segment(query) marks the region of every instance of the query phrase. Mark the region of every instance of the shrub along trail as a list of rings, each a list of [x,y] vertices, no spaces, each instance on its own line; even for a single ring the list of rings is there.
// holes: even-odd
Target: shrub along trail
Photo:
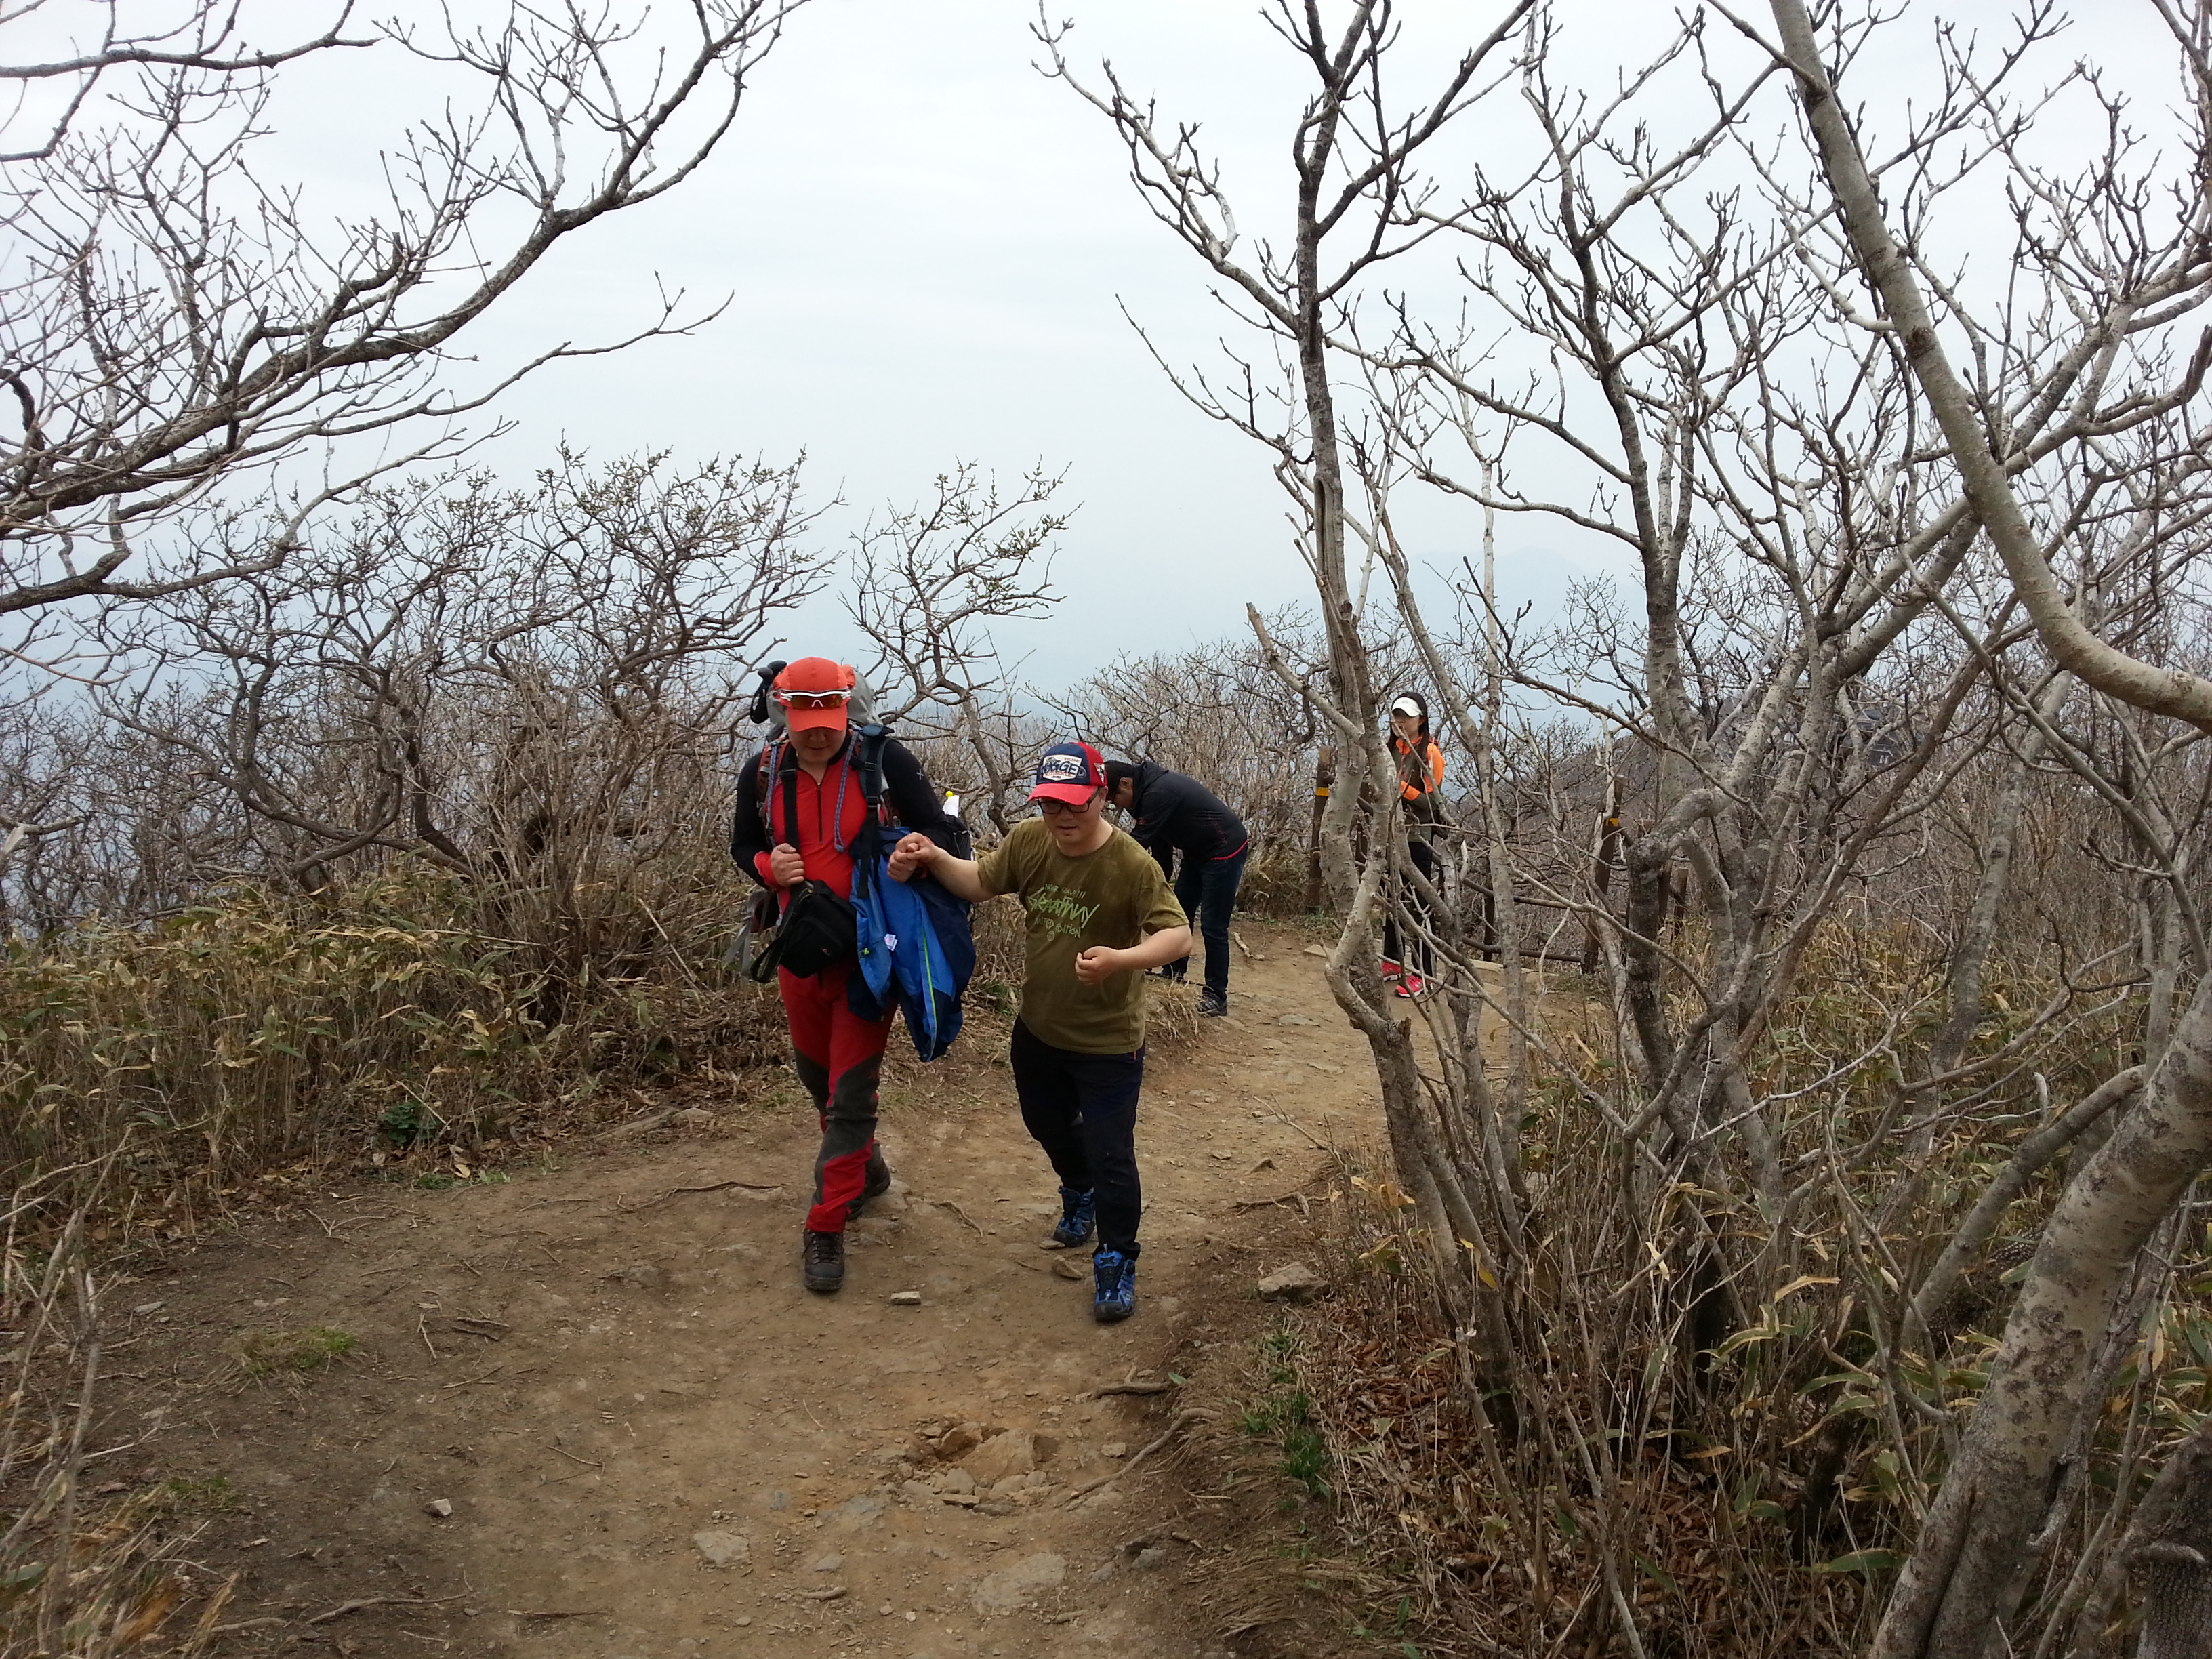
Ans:
[[[301,1221],[234,1237],[109,1295],[118,1376],[102,1391],[100,1478],[111,1493],[167,1482],[207,1529],[188,1553],[207,1583],[238,1573],[216,1652],[439,1653],[653,1659],[693,1655],[1199,1656],[1225,1650],[1195,1598],[1205,1563],[1147,1520],[1188,1502],[1163,1463],[1129,1464],[1176,1422],[1179,1389],[1098,1393],[1116,1384],[1224,1382],[1242,1364],[1255,1280],[1319,1239],[1295,1207],[1263,1202],[1318,1183],[1329,1144],[1374,1132],[1372,1079],[1296,933],[1239,922],[1264,962],[1239,963],[1232,1018],[1152,1059],[1139,1131],[1148,1206],[1139,1316],[1113,1328],[1091,1321],[1087,1255],[1042,1249],[1057,1207],[1049,1172],[1019,1125],[1000,1036],[981,1030],[938,1066],[897,1066],[887,1081],[883,1136],[898,1183],[854,1230],[842,1294],[808,1296],[795,1267],[812,1134],[794,1081],[756,1076],[753,1097],[705,1126],[670,1126],[501,1184],[342,1188]]]

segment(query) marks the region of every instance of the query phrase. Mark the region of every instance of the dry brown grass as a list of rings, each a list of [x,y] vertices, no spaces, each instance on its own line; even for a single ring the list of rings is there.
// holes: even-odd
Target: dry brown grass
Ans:
[[[1561,1384],[1553,1421],[1515,1420],[1508,1402],[1480,1397],[1462,1342],[1419,1265],[1424,1251],[1385,1182],[1352,1191],[1331,1250],[1329,1300],[1289,1315],[1267,1363],[1273,1391],[1262,1425],[1285,1482],[1304,1478],[1327,1502],[1337,1553],[1332,1582],[1357,1626],[1375,1638],[1412,1642],[1423,1656],[1623,1652],[1610,1602],[1616,1592],[1631,1605],[1651,1652],[1742,1656],[1849,1650],[1838,1637],[1855,1626],[1863,1598],[1863,1581],[1851,1573],[1820,1573],[1784,1527],[1748,1520],[1732,1499],[1729,1464],[1664,1434],[1605,1457],[1609,1479],[1559,1478],[1561,1447],[1546,1440],[1584,1403],[1564,1379],[1585,1357],[1562,1345],[1551,1381]]]
[[[1423,1656],[1628,1653],[1620,1629],[1632,1618],[1649,1653],[1689,1656],[1855,1654],[1944,1464],[1945,1443],[1930,1419],[1897,1423],[1885,1390],[1907,1386],[1956,1410],[1970,1406],[2008,1295],[2001,1273],[2033,1238],[2063,1171],[2053,1166],[2033,1182],[1964,1287],[1972,1305],[1946,1325],[1947,1353],[1882,1355],[1869,1318],[1889,1319],[1883,1273],[1893,1260],[1923,1266],[2039,1115],[2038,1087],[2062,1104],[2111,1070],[2133,1012],[2114,1007],[2035,1035],[2030,1013],[2048,997],[2025,969],[2002,969],[1980,1046],[2028,1039],[2021,1064],[1950,1120],[1877,1250],[1869,1224],[1904,1177],[1904,1136],[1888,1132],[1883,1030],[1938,1014],[1940,985],[1903,935],[1854,929],[1826,939],[1761,1057],[1756,1082],[1790,1154],[1859,1148],[1793,1222],[1773,1297],[1737,1297],[1717,1331],[1700,1326],[1683,1275],[1697,1263],[1662,1244],[1686,1214],[1750,1250],[1770,1234],[1753,1206],[1684,1182],[1660,1189],[1649,1215],[1621,1204],[1629,1165],[1587,1098],[1539,1062],[1522,1128],[1531,1191],[1527,1273],[1504,1286],[1516,1348],[1510,1386],[1485,1386],[1479,1355],[1431,1276],[1431,1251],[1378,1147],[1340,1153],[1354,1181],[1336,1206],[1327,1303],[1286,1316],[1282,1346],[1261,1363],[1259,1426],[1288,1481],[1309,1480],[1328,1509],[1346,1613],[1375,1637],[1412,1642]],[[2113,1491],[2125,1494],[2212,1403],[2212,1316],[2179,1297],[2147,1310],[2144,1342],[2115,1375],[2079,1525],[2092,1526]],[[1577,981],[1563,981],[1545,998],[1545,1029],[1577,1051],[1583,1085],[1624,1094],[1604,1054],[1607,1010],[1565,1006]]]
[[[12,1230],[27,1212],[20,1200],[7,1220],[11,1230],[0,1252],[0,1315],[9,1346],[0,1358],[0,1656],[106,1659],[125,1654],[184,1659],[206,1652],[229,1599],[229,1583],[209,1578],[196,1582],[184,1556],[192,1536],[188,1503],[167,1489],[123,1494],[86,1486],[97,1468],[86,1439],[101,1368],[99,1300],[82,1210],[68,1218],[43,1249],[31,1246]]]
[[[476,893],[419,869],[318,897],[281,900],[250,890],[168,921],[132,927],[89,924],[35,945],[18,941],[0,964],[0,1169],[15,1187],[76,1167],[40,1188],[43,1211],[58,1217],[86,1195],[95,1161],[106,1170],[94,1239],[104,1244],[182,1237],[276,1171],[384,1159],[398,1170],[446,1151],[524,1146],[560,1124],[635,1112],[636,1085],[778,1057],[781,1023],[773,992],[744,983],[721,965],[712,938],[676,945],[625,974],[586,971],[556,977],[539,947],[485,928]]]

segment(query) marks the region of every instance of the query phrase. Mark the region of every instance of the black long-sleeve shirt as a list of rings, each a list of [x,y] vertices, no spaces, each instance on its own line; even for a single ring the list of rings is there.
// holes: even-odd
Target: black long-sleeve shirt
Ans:
[[[1171,867],[1175,852],[1181,851],[1188,858],[1208,861],[1233,856],[1245,848],[1249,840],[1244,824],[1229,807],[1198,781],[1145,760],[1134,773],[1132,805],[1133,835],[1165,867]]]

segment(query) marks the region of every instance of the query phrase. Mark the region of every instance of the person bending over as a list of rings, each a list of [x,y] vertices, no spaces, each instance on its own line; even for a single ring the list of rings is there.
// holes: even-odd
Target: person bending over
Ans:
[[[767,744],[740,772],[731,841],[731,854],[738,866],[789,903],[790,890],[809,879],[823,882],[842,898],[852,893],[853,848],[867,821],[868,809],[854,768],[848,710],[858,678],[850,666],[815,656],[792,662],[775,680],[773,693],[788,723],[788,740]],[[862,1018],[848,1005],[848,987],[859,968],[856,953],[805,978],[779,967],[777,976],[799,1078],[816,1104],[821,1134],[802,1248],[802,1275],[807,1290],[827,1294],[841,1289],[844,1276],[843,1231],[870,1199],[888,1189],[891,1175],[875,1142],[880,1066],[894,1015],[890,1007],[878,1018]],[[943,812],[939,795],[910,752],[890,738],[881,757],[886,803],[906,830],[957,839],[960,827]]]
[[[1103,762],[1090,745],[1072,741],[1043,750],[1030,795],[1042,816],[1019,823],[1000,845],[974,862],[956,858],[921,834],[904,836],[891,856],[890,874],[900,880],[925,867],[949,890],[977,903],[999,896],[1017,896],[1026,912],[1026,971],[1012,1041],[1012,1067],[1024,1122],[1058,1176],[1063,1211],[1053,1240],[1073,1249],[1096,1237],[1093,1316],[1103,1323],[1125,1319],[1134,1310],[1141,1192],[1133,1138],[1145,1058],[1145,971],[1188,956],[1191,933],[1158,862],[1106,818]]]
[[[1172,874],[1177,901],[1194,921],[1205,945],[1205,979],[1200,998],[1201,1014],[1225,1016],[1231,962],[1230,923],[1249,852],[1249,838],[1243,823],[1230,808],[1198,781],[1148,761],[1107,763],[1106,769],[1110,803],[1132,815],[1133,836]],[[1168,963],[1165,976],[1183,979],[1188,963]]]

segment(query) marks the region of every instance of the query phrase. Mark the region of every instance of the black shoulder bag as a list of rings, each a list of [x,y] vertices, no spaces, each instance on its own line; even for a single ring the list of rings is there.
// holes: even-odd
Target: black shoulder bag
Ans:
[[[856,917],[849,900],[823,882],[808,879],[792,890],[775,938],[753,958],[748,970],[755,981],[766,983],[780,967],[799,977],[812,977],[839,960],[854,956],[857,941]],[[783,775],[786,831],[793,846],[798,844],[796,766]]]

